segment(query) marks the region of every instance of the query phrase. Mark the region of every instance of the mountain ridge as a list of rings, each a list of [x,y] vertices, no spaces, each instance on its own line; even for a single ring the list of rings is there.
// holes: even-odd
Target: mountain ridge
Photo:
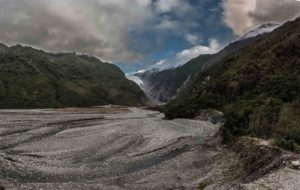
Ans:
[[[177,96],[183,91],[199,72],[207,69],[231,54],[243,48],[252,42],[259,40],[265,36],[269,32],[265,31],[262,33],[257,33],[257,35],[244,38],[234,41],[229,44],[217,53],[215,54],[201,55],[189,61],[183,65],[178,67],[162,70],[152,70],[139,73],[134,74],[139,77],[144,81],[142,87],[148,96],[153,102],[164,103],[169,102]],[[272,24],[267,26],[276,26]]]
[[[2,45],[0,49],[4,49],[0,53],[0,92],[0,108],[30,108],[61,107],[94,106],[108,104],[114,104],[140,106],[147,102],[147,98],[140,88],[133,82],[126,79],[125,74],[116,66],[109,63],[105,63],[94,57],[83,55],[77,55],[74,53],[49,53],[29,47],[18,45],[9,47]]]
[[[167,118],[192,118],[196,116],[204,109],[215,109],[222,110],[225,114],[225,124],[223,130],[223,138],[225,142],[231,141],[239,136],[247,135],[265,138],[275,138],[278,144],[281,146],[294,151],[300,150],[300,132],[298,126],[300,115],[299,111],[300,83],[300,18],[293,21],[288,22],[262,38],[252,42],[238,51],[220,61],[216,64],[205,71],[200,73],[195,81],[191,84],[187,90],[166,106],[165,113]]]
[[[277,28],[280,27],[280,24],[272,23],[268,23],[266,24],[260,25],[260,26],[252,30],[251,30],[241,37],[239,40],[243,40],[249,38],[250,38],[261,35],[272,32],[273,31]]]

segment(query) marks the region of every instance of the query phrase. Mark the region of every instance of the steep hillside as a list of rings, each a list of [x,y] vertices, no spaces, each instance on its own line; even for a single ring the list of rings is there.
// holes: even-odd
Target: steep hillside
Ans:
[[[249,135],[267,138],[275,138],[280,145],[292,150],[300,150],[300,127],[299,129],[300,108],[300,17],[293,22],[289,22],[262,38],[252,42],[233,54],[225,57],[213,66],[199,73],[196,80],[187,88],[187,90],[176,99],[168,104],[166,108],[166,114],[167,118],[187,117],[191,118],[197,116],[202,109],[219,109],[225,112],[225,126],[223,130],[224,141],[229,141],[238,136],[245,135]]]
[[[24,47],[19,45],[8,48],[4,45],[0,45],[0,108],[30,108],[53,107],[80,106],[93,106],[107,104],[134,105],[135,106],[143,105],[147,99],[142,91],[134,82],[127,80],[123,72],[116,66],[108,63],[104,63],[93,57],[82,55],[78,55],[66,53],[62,54],[54,54],[48,53],[28,47]]]
[[[5,45],[0,43],[0,52],[3,52],[8,50],[8,47]]]
[[[237,41],[233,42],[216,54],[210,55],[201,55],[197,58],[193,59],[182,66],[175,68],[168,69],[160,71],[148,71],[144,73],[135,74],[143,80],[143,87],[146,93],[151,100],[155,102],[168,102],[176,97],[180,92],[184,90],[188,84],[195,80],[197,75],[203,71],[217,63],[227,56],[246,46],[248,44],[259,39],[263,38],[268,31],[266,29],[262,31],[254,30],[249,33],[247,33],[244,37]],[[262,26],[257,29],[266,28]],[[266,25],[269,26],[275,27],[275,25]]]
[[[143,80],[143,85],[142,85],[150,99],[156,102],[167,102],[174,98],[181,88],[183,88],[185,83],[186,85],[202,67],[204,63],[210,59],[213,55],[202,55],[190,61],[184,65],[180,67],[172,69],[169,69],[161,71],[148,71],[144,73],[135,74]]]
[[[268,24],[264,24],[246,33],[240,40],[244,40],[245,39],[254,37],[262,34],[269,33],[273,31],[277,28],[281,26],[278,24],[270,23],[266,23]]]

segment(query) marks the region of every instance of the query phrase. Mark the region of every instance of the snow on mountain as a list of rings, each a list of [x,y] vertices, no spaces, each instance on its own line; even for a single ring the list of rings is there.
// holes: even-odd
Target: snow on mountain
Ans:
[[[128,74],[127,76],[126,74],[127,79],[132,81],[139,85],[141,87],[143,84],[143,82],[139,77],[132,74]]]
[[[176,65],[177,60],[173,58],[174,59],[171,58],[170,60],[166,60],[160,61],[150,67],[138,71],[134,73],[128,74],[128,76],[137,76],[140,74],[147,73],[145,72],[153,73],[161,71],[170,69],[174,69],[179,66],[182,66],[182,64],[178,64]],[[239,39],[232,42],[232,45],[234,42],[238,42],[264,34],[269,33],[273,31],[277,28],[281,26],[280,24],[270,23],[266,24],[264,24],[248,32],[242,37]],[[183,53],[187,51],[188,50],[186,50],[179,53],[176,55],[180,55]],[[230,43],[229,45],[225,47],[229,47],[228,46],[230,47]],[[140,83],[140,81],[136,81],[138,82],[139,85]],[[198,54],[201,55],[201,54],[202,53]],[[190,59],[185,59],[188,60]],[[188,61],[183,61],[186,62]]]

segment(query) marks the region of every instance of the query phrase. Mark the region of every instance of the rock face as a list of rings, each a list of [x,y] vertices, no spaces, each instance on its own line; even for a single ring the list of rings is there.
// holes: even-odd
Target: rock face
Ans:
[[[287,189],[296,190],[298,182],[294,182],[289,184],[285,182],[285,179],[282,175],[284,170],[286,176],[290,176],[295,179],[297,175],[296,176],[295,172],[290,170],[288,165],[289,161],[293,159],[295,155],[284,151],[276,147],[269,145],[264,140],[260,139],[245,137],[241,137],[238,141],[227,149],[222,149],[220,153],[213,158],[212,170],[209,171],[207,175],[199,180],[198,188],[204,190],[216,190],[214,189],[223,190],[253,190],[258,189],[262,190],[275,189],[279,189],[278,186],[282,189]],[[276,180],[273,176],[280,176]],[[271,187],[277,187],[275,188],[269,188]]]
[[[48,53],[28,47],[24,47],[19,45],[11,47],[7,47],[1,44],[0,49],[0,108],[33,108],[56,107],[97,106],[95,105],[113,104],[137,106],[144,105],[147,99],[144,93],[134,82],[127,80],[123,72],[116,66],[112,64],[102,62],[96,58],[83,55],[78,55],[69,53],[57,54]]]
[[[241,137],[238,141],[233,148],[234,151],[239,154],[239,159],[243,161],[242,165],[244,169],[248,174],[244,181],[247,182],[252,181],[258,179],[274,170],[279,168],[285,164],[288,159],[287,158],[283,150],[282,150],[277,147],[270,146],[260,142],[262,140],[258,139],[245,137]],[[292,154],[289,158],[290,159],[292,158]]]

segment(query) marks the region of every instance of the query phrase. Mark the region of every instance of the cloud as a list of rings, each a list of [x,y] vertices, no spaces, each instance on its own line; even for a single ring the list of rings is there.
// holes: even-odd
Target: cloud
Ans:
[[[161,70],[178,67],[186,63],[192,59],[197,57],[201,55],[208,54],[212,54],[216,53],[222,49],[222,45],[215,39],[211,39],[208,45],[207,46],[203,45],[198,45],[193,47],[189,49],[184,50],[172,56],[167,59],[161,60],[152,65],[148,68],[146,70],[156,69]]]
[[[179,0],[90,0],[0,0],[0,38],[1,42],[11,45],[19,43],[36,47],[52,52],[65,51],[77,52],[95,55],[104,60],[116,62],[134,62],[142,60],[146,54],[158,49],[163,43],[164,35],[174,34],[181,35],[192,27],[194,27],[195,22],[192,17],[186,17],[186,14],[193,12],[193,7],[190,6],[189,1]],[[147,32],[154,35],[151,39],[143,38],[138,40],[136,36],[144,36]]]
[[[267,23],[281,23],[295,18],[300,15],[300,2],[295,0],[223,0],[224,16],[224,20],[225,24],[233,30],[236,35],[240,36],[252,29],[256,26]]]
[[[159,0],[157,1],[156,1],[155,5],[157,10],[162,13],[167,12],[173,11],[172,10],[173,8],[180,7],[180,0]]]
[[[51,51],[78,51],[84,53],[93,54],[99,57],[102,57],[107,60],[132,60],[139,59],[142,55],[129,49],[130,39],[127,28],[132,25],[138,26],[142,24],[152,17],[150,6],[151,0],[124,0],[120,1],[112,0],[103,0],[99,1],[95,0],[76,1],[66,0],[63,1],[59,0],[46,1],[42,0],[0,0],[0,39],[8,44],[19,43],[36,46]]]
[[[216,53],[221,49],[221,45],[219,44],[217,40],[213,39],[212,39],[209,44],[208,46],[199,45],[195,46],[190,49],[184,50],[176,55],[177,63],[176,65],[181,65],[194,58],[198,57],[199,55],[208,54],[212,54]]]
[[[186,40],[188,42],[193,45],[194,45],[198,44],[200,40],[198,35],[192,34],[186,34],[184,37]]]
[[[165,63],[166,61],[167,60],[163,60],[159,61],[155,64],[157,65],[161,65]]]
[[[165,13],[170,12],[174,10],[175,10],[180,13],[180,14],[185,13],[191,10],[192,10],[192,8],[188,1],[184,0],[157,0],[154,5],[159,13]]]

